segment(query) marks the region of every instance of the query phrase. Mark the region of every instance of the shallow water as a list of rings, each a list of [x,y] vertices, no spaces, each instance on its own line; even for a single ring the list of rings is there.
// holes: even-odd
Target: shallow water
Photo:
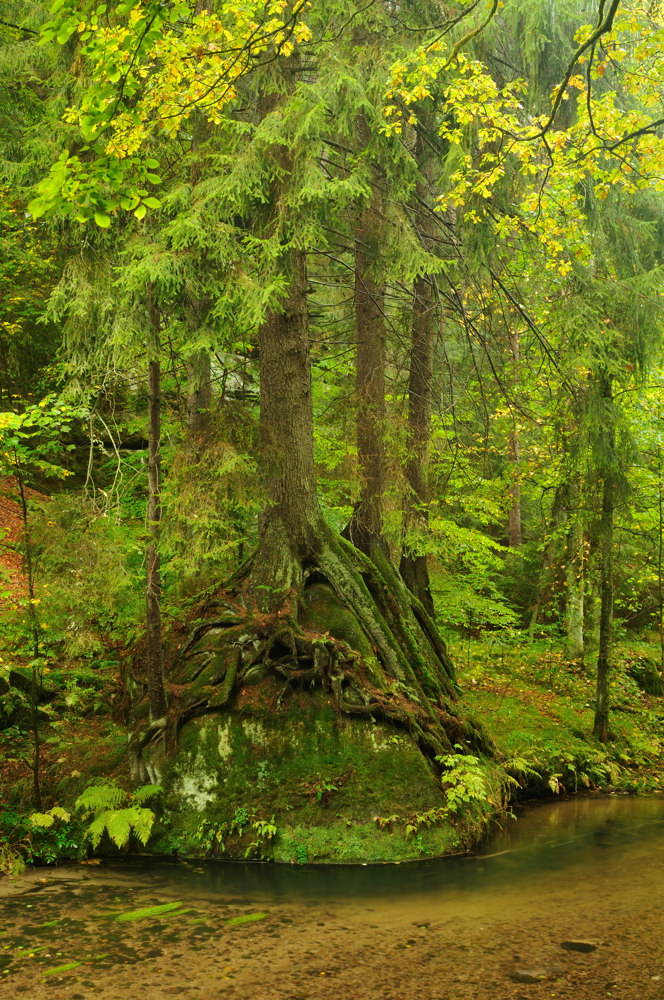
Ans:
[[[35,871],[14,883],[0,882],[0,995],[71,999],[96,996],[162,998],[174,993],[209,1000],[221,996],[249,1000],[326,997],[453,1000],[495,997],[664,998],[663,926],[661,904],[664,899],[664,798],[586,797],[528,807],[474,855],[397,866],[311,867],[130,860]],[[124,921],[127,912],[168,904],[173,908]],[[564,940],[587,941],[588,953],[560,948]],[[448,968],[455,990],[441,993],[441,969]],[[539,977],[525,984],[518,979],[523,962]],[[266,915],[246,925],[235,920],[258,913]]]

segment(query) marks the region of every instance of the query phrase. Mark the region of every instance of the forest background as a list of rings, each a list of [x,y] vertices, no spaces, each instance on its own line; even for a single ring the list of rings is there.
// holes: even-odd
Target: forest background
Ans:
[[[58,800],[59,775],[89,780],[144,695],[156,721],[173,695],[163,671],[164,635],[222,582],[233,577],[256,614],[287,615],[310,583],[349,581],[354,559],[372,559],[402,604],[404,583],[449,645],[469,706],[500,750],[554,791],[610,783],[648,789],[659,785],[664,651],[664,467],[662,459],[663,9],[661,3],[622,2],[350,3],[101,3],[58,0],[53,4],[4,2],[0,22],[0,283],[0,457],[5,516],[1,697],[6,786],[14,789],[4,828],[27,832],[21,809]],[[84,742],[72,749],[71,726]]]

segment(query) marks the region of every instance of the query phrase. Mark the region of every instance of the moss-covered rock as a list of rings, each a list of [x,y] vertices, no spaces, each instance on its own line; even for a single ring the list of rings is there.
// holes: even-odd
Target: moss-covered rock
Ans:
[[[439,779],[413,740],[383,722],[338,715],[325,692],[293,692],[278,708],[280,688],[272,677],[242,689],[234,709],[189,720],[180,732],[178,753],[164,766],[165,812],[152,849],[192,856],[261,857],[283,862],[351,862],[396,861],[446,853],[460,845],[456,831],[445,821],[419,829],[416,818],[443,809],[446,800]]]
[[[376,861],[410,859],[450,851],[458,842],[446,806],[445,794],[434,761],[456,752],[492,754],[483,732],[457,713],[454,668],[430,617],[384,558],[378,564],[323,528],[316,566],[308,565],[299,582],[273,610],[264,610],[251,589],[220,590],[196,610],[196,617],[179,624],[167,641],[169,718],[139,722],[131,740],[132,782],[159,782],[166,788],[165,811],[155,849],[193,856],[259,857],[283,861]]]

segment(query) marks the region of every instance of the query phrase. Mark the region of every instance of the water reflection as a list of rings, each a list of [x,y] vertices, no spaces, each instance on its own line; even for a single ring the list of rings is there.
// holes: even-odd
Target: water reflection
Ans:
[[[475,896],[494,897],[498,906],[506,888],[511,892],[536,893],[550,882],[552,873],[565,872],[565,880],[590,881],[613,871],[624,872],[626,866],[636,874],[644,863],[653,878],[659,869],[664,878],[664,798],[630,798],[609,796],[580,798],[532,805],[519,812],[518,821],[509,820],[476,854],[457,858],[425,860],[405,865],[335,866],[299,866],[149,861],[138,859],[108,863],[85,874],[91,880],[148,887],[191,899],[220,899],[240,905],[297,904],[312,906],[333,902],[399,903],[436,894],[442,902],[464,896],[468,905]],[[66,869],[60,869],[57,877],[66,879]]]

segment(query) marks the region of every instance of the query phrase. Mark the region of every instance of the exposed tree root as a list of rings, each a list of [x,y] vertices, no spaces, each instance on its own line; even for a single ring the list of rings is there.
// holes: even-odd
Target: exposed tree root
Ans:
[[[223,709],[244,686],[272,675],[284,682],[274,708],[277,710],[292,688],[320,688],[329,693],[338,713],[385,721],[408,733],[430,759],[451,751],[456,743],[475,751],[490,752],[488,741],[477,725],[461,719],[455,712],[457,689],[453,666],[434,625],[420,601],[409,592],[383,552],[378,551],[370,558],[325,528],[317,557],[284,575],[290,580],[302,580],[299,590],[292,590],[275,611],[260,613],[247,597],[253,574],[245,572],[243,592],[229,591],[217,594],[181,644],[171,668],[171,715],[177,727],[196,715]]]

